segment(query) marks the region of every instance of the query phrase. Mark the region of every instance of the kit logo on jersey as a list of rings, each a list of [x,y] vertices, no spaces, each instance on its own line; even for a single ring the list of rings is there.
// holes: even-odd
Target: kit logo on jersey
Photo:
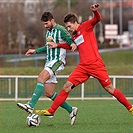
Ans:
[[[77,46],[84,42],[84,40],[83,35],[81,35],[77,37],[74,41],[75,42]]]
[[[105,82],[108,82],[109,80],[110,79],[106,79]]]
[[[54,42],[54,40],[52,36],[47,36],[49,37],[45,40],[48,42]]]

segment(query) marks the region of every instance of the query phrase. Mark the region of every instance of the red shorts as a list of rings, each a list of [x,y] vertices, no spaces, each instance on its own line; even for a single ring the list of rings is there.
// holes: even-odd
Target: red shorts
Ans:
[[[91,76],[98,79],[102,86],[105,87],[111,84],[111,81],[109,77],[105,66],[103,62],[104,61],[98,60],[92,64],[87,65],[85,64],[79,64],[73,71],[70,75],[68,79],[69,82],[70,80],[71,84],[72,82],[74,86],[76,86],[84,82],[89,79],[90,75]]]

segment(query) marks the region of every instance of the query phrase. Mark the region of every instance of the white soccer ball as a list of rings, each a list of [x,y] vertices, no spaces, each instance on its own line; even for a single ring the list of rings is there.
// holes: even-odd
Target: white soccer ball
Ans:
[[[30,127],[31,126],[35,126],[36,127],[40,125],[41,120],[39,115],[35,114],[29,114],[26,119],[26,124]]]

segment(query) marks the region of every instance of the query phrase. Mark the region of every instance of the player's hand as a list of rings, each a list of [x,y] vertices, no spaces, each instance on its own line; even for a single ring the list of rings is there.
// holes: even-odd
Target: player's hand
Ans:
[[[70,45],[71,49],[71,51],[75,51],[77,49],[77,45],[74,43]]]
[[[98,2],[97,4],[95,4],[91,5],[91,10],[94,11],[98,10],[99,6]]]
[[[46,44],[50,47],[48,48],[57,48],[57,44],[54,42],[48,42],[48,44]]]
[[[34,49],[29,49],[26,53],[25,55],[28,56],[32,55],[30,54],[35,54],[36,52],[36,50]]]

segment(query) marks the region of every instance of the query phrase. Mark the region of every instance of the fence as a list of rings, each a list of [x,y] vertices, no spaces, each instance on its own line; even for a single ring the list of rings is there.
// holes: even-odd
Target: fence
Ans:
[[[46,60],[46,55],[44,54],[35,54],[29,57],[27,57],[23,54],[20,55],[16,54],[9,54],[5,55],[0,55],[0,67],[10,67],[8,66],[16,68],[19,67],[25,67],[29,66],[27,67],[32,66],[32,67],[35,66],[33,67],[43,66],[44,64],[45,58]],[[75,53],[67,53],[67,57],[66,59],[67,65],[73,64],[71,65],[77,65],[79,62],[79,57],[77,52],[73,52]]]
[[[30,100],[31,97],[36,85],[37,76],[24,76],[20,75],[14,76],[8,76],[4,75],[6,76],[0,76],[0,101],[13,101],[26,100]],[[104,90],[97,80],[97,79],[91,77],[87,82],[83,83],[72,90],[69,96],[68,100],[80,100],[99,99],[114,99],[113,97]],[[110,76],[110,78],[113,84],[113,86],[117,88],[123,92],[128,99],[133,99],[133,76]],[[58,84],[55,85],[55,91],[58,92],[60,91],[63,86],[64,82],[65,83],[68,76],[66,75],[59,75],[61,76],[57,76],[58,80]],[[41,100],[47,100],[49,99],[45,97],[45,95],[44,93],[40,99]]]

